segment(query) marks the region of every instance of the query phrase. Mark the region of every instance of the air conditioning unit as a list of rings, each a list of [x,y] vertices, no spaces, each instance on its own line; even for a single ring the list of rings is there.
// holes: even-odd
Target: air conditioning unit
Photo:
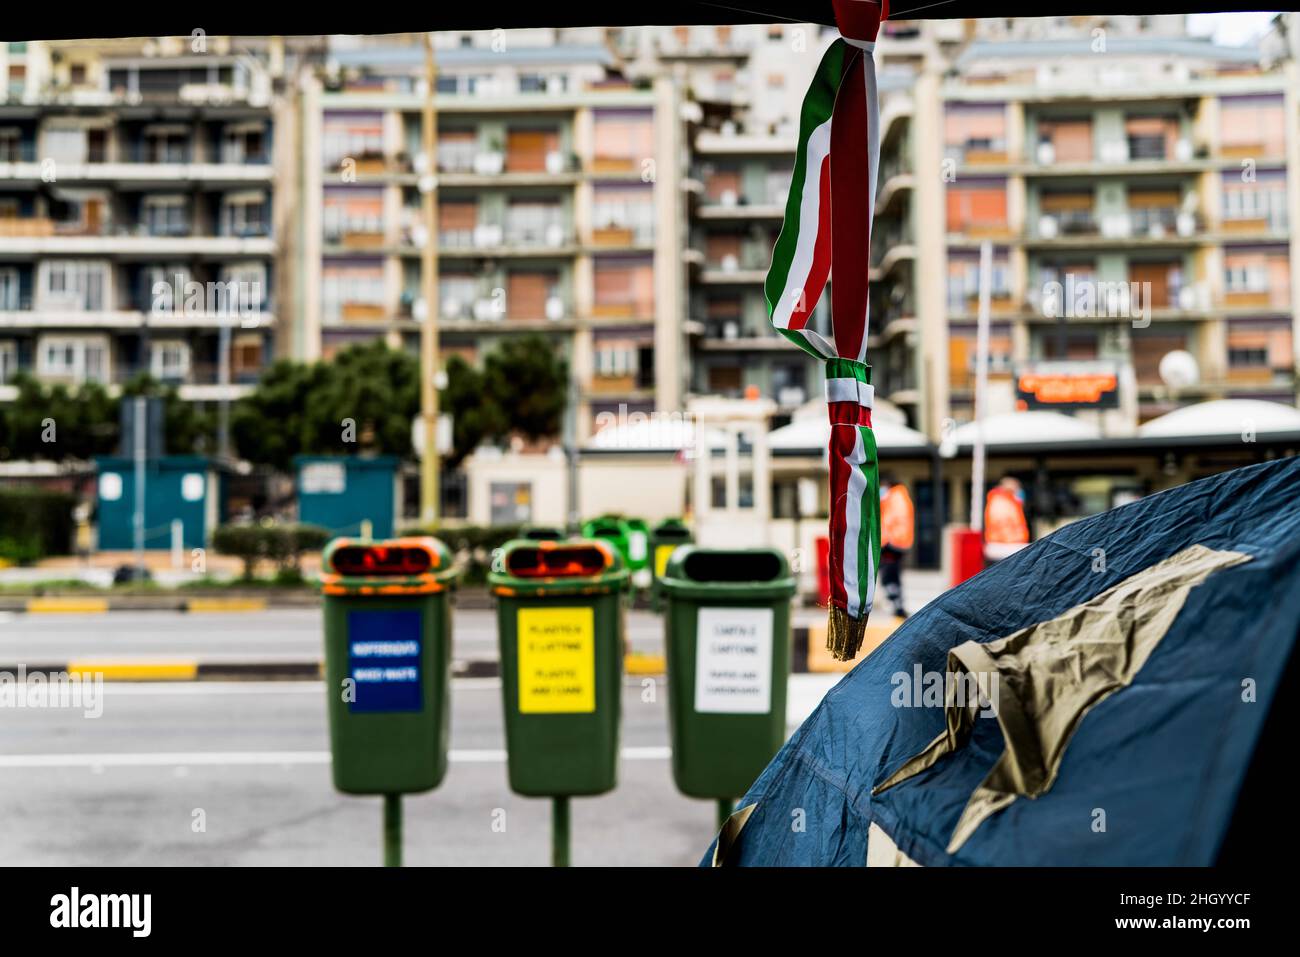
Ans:
[[[1041,165],[1051,165],[1055,163],[1055,150],[1054,145],[1050,142],[1042,142],[1038,145],[1036,154],[1037,158],[1037,162]]]
[[[737,256],[733,254],[727,254],[722,259],[720,264],[723,272],[730,273],[738,272],[739,267],[739,261]]]
[[[736,321],[732,320],[723,323],[723,339],[728,340],[734,340],[739,338],[739,325]]]
[[[1180,289],[1178,293],[1178,305],[1180,309],[1190,311],[1196,308],[1198,296],[1197,289],[1193,286],[1187,286]]]
[[[1178,234],[1183,237],[1188,237],[1193,235],[1196,230],[1196,219],[1194,213],[1179,213],[1176,219],[1176,226]]]
[[[565,235],[564,227],[558,223],[554,223],[547,226],[545,236],[547,245],[554,248],[564,245]]]
[[[727,207],[734,207],[738,205],[738,196],[735,190],[724,190],[720,195],[719,199],[722,206]]]
[[[443,301],[443,317],[447,319],[456,319],[460,318],[463,308],[463,304],[458,300],[454,298],[448,298]]]
[[[1040,217],[1038,228],[1039,235],[1043,238],[1048,239],[1056,238],[1059,232],[1059,223],[1055,217],[1048,215],[1044,215]]]
[[[473,311],[475,319],[481,321],[493,321],[502,318],[501,311],[498,306],[497,300],[490,298],[477,300],[474,304]]]
[[[548,320],[554,321],[558,321],[564,318],[566,310],[563,300],[557,296],[551,296],[546,300],[545,307],[545,314]]]
[[[545,165],[548,173],[554,175],[562,173],[565,165],[564,154],[559,151],[549,151],[546,156]]]
[[[1175,156],[1178,161],[1185,162],[1192,160],[1195,152],[1192,141],[1186,138],[1180,138],[1175,145]]]

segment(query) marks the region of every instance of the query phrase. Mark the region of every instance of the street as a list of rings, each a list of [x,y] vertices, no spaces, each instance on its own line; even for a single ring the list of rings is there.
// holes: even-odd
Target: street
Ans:
[[[74,710],[13,710],[5,715],[4,753],[0,763],[0,857],[6,865],[379,865],[381,801],[337,794],[331,786],[323,684],[318,682],[106,684],[103,715],[93,721]],[[405,862],[428,865],[545,865],[549,863],[549,807],[546,801],[516,797],[507,788],[499,681],[495,679],[460,679],[454,682],[451,765],[441,788],[405,799]],[[608,795],[572,802],[572,860],[575,865],[692,865],[713,837],[715,808],[677,795],[671,779],[663,681],[654,683],[655,701],[644,702],[639,680],[625,688],[619,789]]]

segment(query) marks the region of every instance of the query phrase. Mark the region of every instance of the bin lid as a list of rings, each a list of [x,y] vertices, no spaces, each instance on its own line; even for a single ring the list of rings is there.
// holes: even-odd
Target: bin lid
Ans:
[[[689,542],[692,537],[691,530],[679,519],[673,518],[664,520],[653,527],[650,533],[652,538],[658,542]]]
[[[494,594],[510,596],[521,595],[598,593],[621,590],[628,584],[629,574],[617,550],[606,541],[594,539],[571,539],[564,542],[524,540],[515,540],[507,543],[494,558],[487,583]]]
[[[714,549],[684,544],[673,551],[660,583],[668,593],[682,597],[717,598],[788,598],[796,592],[796,582],[784,553],[777,548]]]
[[[420,594],[442,591],[458,576],[451,551],[442,541],[427,535],[377,540],[340,537],[328,543],[322,555],[321,585],[323,593],[331,595],[387,595]]]
[[[520,539],[539,541],[561,541],[567,538],[566,532],[558,527],[544,526],[527,526],[520,533]]]

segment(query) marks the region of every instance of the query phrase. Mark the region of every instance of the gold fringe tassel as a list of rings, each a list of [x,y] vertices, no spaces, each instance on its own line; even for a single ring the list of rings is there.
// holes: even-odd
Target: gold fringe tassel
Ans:
[[[855,658],[863,641],[867,620],[866,616],[856,619],[852,618],[840,607],[830,605],[827,635],[827,648],[835,660],[847,661]]]

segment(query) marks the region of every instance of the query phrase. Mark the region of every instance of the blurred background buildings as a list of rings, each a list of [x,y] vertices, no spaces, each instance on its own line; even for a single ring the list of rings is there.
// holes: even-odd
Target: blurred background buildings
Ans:
[[[821,509],[798,484],[821,473],[825,434],[819,368],[769,329],[762,285],[790,183],[800,101],[833,32],[811,24],[437,33],[439,302],[426,306],[420,290],[422,44],[419,36],[223,37],[9,43],[0,47],[0,401],[13,401],[15,375],[116,387],[144,371],[204,404],[239,398],[274,359],[326,360],[350,344],[377,339],[416,351],[426,310],[439,314],[441,353],[476,361],[504,335],[540,331],[571,362],[574,440],[605,468],[619,453],[636,473],[594,472],[584,482],[584,513],[611,506],[636,481],[647,514],[715,506],[739,516],[761,499],[772,522],[798,522]],[[1030,477],[1045,526],[1265,453],[1255,434],[1300,434],[1296,405],[1300,256],[1289,229],[1300,217],[1300,25],[1286,13],[1258,41],[1232,46],[1189,35],[1185,16],[889,22],[878,45],[882,151],[872,257],[871,343],[883,456],[918,486],[921,561],[937,560],[940,525],[962,513],[963,452],[971,447],[979,246],[993,243],[988,434],[995,465]],[[681,450],[713,439],[600,431],[602,422],[681,412],[701,398],[764,400],[763,430],[772,430],[771,488],[721,477],[720,501],[693,504]],[[465,463],[459,517],[488,523],[502,488],[536,521],[563,520],[563,462],[544,448],[485,450]],[[207,298],[181,309],[181,289],[200,282]],[[159,304],[158,282],[175,288],[175,302]],[[828,295],[813,322],[829,332]]]

